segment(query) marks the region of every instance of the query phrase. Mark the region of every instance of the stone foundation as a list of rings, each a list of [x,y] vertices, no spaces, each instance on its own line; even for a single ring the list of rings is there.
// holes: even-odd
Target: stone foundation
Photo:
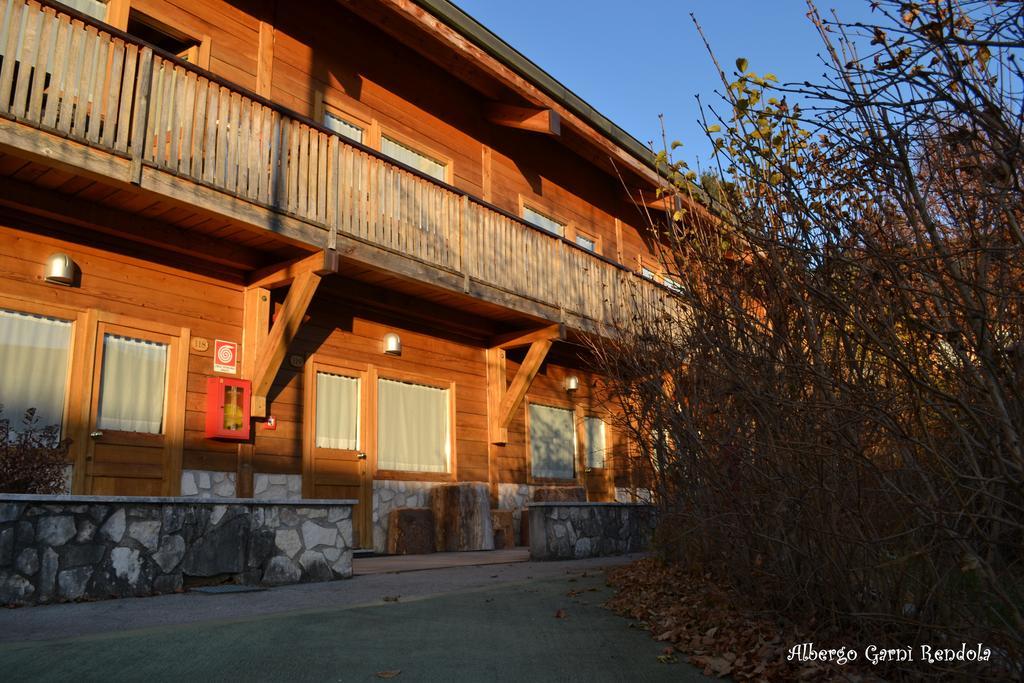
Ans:
[[[374,480],[373,485],[372,516],[373,534],[373,550],[378,553],[387,553],[387,539],[388,523],[391,510],[402,508],[431,508],[431,491],[440,484],[432,482],[396,481],[394,480]]]
[[[551,502],[529,504],[530,549],[531,559],[542,560],[576,559],[644,551],[648,549],[655,520],[652,506],[647,505],[614,503],[564,503]]]
[[[619,503],[653,504],[652,492],[648,489],[642,488],[632,489],[615,487],[615,501]]]
[[[179,591],[189,578],[271,585],[351,577],[352,571],[352,501],[267,502],[243,498],[204,503],[195,498],[141,498],[85,496],[39,496],[0,494],[0,604],[32,604],[73,600],[146,595]]]
[[[253,477],[254,493],[254,498],[262,500],[298,500],[302,498],[302,474],[276,474],[254,473]]]
[[[181,476],[181,497],[207,500],[214,499],[233,499],[236,494],[236,473],[201,470],[183,470]]]

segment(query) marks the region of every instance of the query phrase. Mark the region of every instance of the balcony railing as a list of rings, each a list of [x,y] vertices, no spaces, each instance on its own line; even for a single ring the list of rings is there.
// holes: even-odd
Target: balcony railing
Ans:
[[[339,233],[501,290],[594,321],[599,327],[628,325],[638,307],[676,306],[672,293],[617,264],[526,223],[512,215],[323,128],[316,123],[117,30],[66,9],[24,0],[0,0],[0,116],[79,142],[91,148],[132,160],[133,174],[148,166],[310,223],[324,230],[324,246],[333,247]]]

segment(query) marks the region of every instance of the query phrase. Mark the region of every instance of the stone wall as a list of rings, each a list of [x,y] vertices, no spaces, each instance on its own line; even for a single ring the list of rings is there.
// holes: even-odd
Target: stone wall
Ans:
[[[302,498],[302,474],[276,474],[254,473],[254,498],[264,500],[297,500]]]
[[[207,580],[269,585],[348,578],[352,574],[352,501],[267,502],[247,499],[201,502],[194,498],[140,498],[85,496],[39,496],[0,494],[0,604],[32,604],[71,600],[146,595],[179,591],[192,576]]]
[[[653,504],[653,497],[652,493],[649,489],[641,488],[632,489],[615,487],[615,501],[621,503]]]
[[[551,502],[529,504],[530,550],[531,558],[537,560],[576,559],[644,551],[648,549],[654,524],[653,508],[647,505],[615,503],[564,503]]]
[[[186,497],[204,499],[233,499],[236,495],[236,473],[201,470],[185,470],[181,472],[181,496]]]

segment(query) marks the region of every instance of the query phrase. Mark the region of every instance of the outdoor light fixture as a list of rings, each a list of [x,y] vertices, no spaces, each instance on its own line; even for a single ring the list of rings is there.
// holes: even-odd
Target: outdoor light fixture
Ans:
[[[383,336],[383,352],[389,355],[400,356],[402,352],[402,345],[401,340],[398,334],[390,332]]]
[[[66,254],[62,253],[55,253],[48,258],[46,264],[45,281],[66,286],[73,285],[75,278],[75,264],[71,258]]]
[[[573,392],[577,390],[579,386],[579,381],[577,376],[573,375],[570,375],[565,378],[565,390],[568,392]]]

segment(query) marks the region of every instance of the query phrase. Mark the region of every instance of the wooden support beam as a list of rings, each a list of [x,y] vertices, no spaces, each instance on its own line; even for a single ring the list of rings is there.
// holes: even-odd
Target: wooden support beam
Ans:
[[[537,329],[517,331],[495,336],[491,338],[489,346],[506,350],[529,345],[538,340],[564,340],[566,336],[566,329],[564,324],[556,324]]]
[[[502,400],[506,392],[507,385],[506,372],[506,352],[499,348],[487,348],[485,354],[487,390],[488,438],[491,444],[506,444],[508,440],[508,428],[500,426],[498,417]]]
[[[561,131],[559,114],[552,109],[516,106],[495,102],[489,102],[485,108],[485,115],[489,121],[498,125],[555,136],[560,136]]]
[[[257,75],[256,92],[260,95],[267,98],[271,98],[272,71],[273,72],[275,30],[273,24],[260,20],[259,25],[257,59]]]
[[[252,287],[245,290],[243,296],[243,324],[241,366],[241,378],[252,380],[259,352],[266,342],[270,327],[270,291],[264,288]],[[238,457],[236,477],[236,497],[252,497],[254,493],[252,464],[255,451],[254,443],[251,441],[238,444]],[[264,399],[263,412],[266,412]]]
[[[553,343],[552,339],[543,339],[532,342],[523,362],[501,400],[497,413],[497,429],[507,429],[516,411],[520,406],[542,365]]]
[[[531,330],[517,331],[492,337],[486,355],[488,418],[488,437],[491,444],[506,444],[508,440],[508,426],[523,400],[554,342],[566,339],[566,328],[562,323]],[[530,346],[525,358],[511,384],[507,384],[506,367],[506,349]]]
[[[333,250],[321,250],[311,255],[300,257],[281,263],[275,264],[253,271],[247,279],[248,287],[253,288],[275,289],[292,283],[300,273],[311,272],[321,276],[338,272],[340,259],[337,252]]]
[[[286,355],[288,347],[295,337],[302,323],[304,316],[320,282],[321,276],[312,270],[306,270],[296,276],[266,340],[259,350],[253,371],[251,412],[254,417],[266,417],[266,396]]]

